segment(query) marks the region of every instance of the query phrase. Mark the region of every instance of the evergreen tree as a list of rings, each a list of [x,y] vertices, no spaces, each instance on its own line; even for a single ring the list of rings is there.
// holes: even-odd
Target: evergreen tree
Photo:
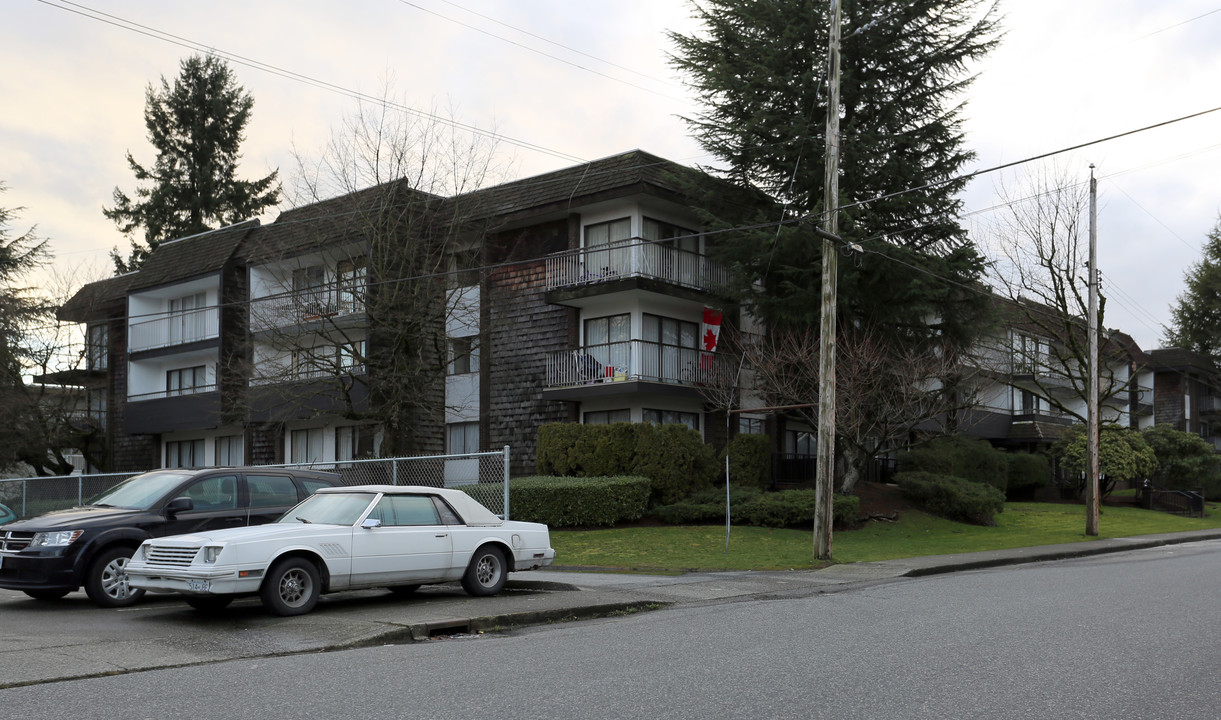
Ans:
[[[162,76],[159,90],[150,84],[146,91],[145,123],[150,141],[158,153],[154,166],[146,167],[137,162],[129,152],[125,157],[137,180],[151,183],[137,188],[135,200],[116,187],[113,207],[102,209],[131,240],[131,253],[125,260],[116,248],[110,253],[118,274],[139,268],[148,254],[164,241],[191,235],[251,218],[279,201],[278,170],[254,182],[235,178],[240,146],[253,104],[253,97],[238,83],[226,62],[213,56],[196,56],[181,61],[180,74],[172,86]],[[144,228],[144,246],[133,237],[136,228]]]
[[[1176,305],[1172,306],[1171,327],[1166,329],[1162,340],[1169,346],[1187,349],[1209,356],[1217,363],[1221,363],[1221,219],[1209,234],[1203,250],[1203,258],[1185,273],[1186,290],[1178,296]]]
[[[984,303],[979,295],[965,289],[982,273],[983,261],[958,221],[963,181],[953,179],[974,155],[964,147],[960,95],[972,80],[965,67],[987,53],[998,40],[996,7],[985,0],[845,0],[842,4],[840,232],[846,248],[855,243],[866,251],[840,264],[839,313],[842,323],[864,323],[910,337],[928,337],[928,318],[942,319],[932,330],[940,337],[969,338]],[[817,323],[820,305],[821,244],[810,229],[821,224],[826,126],[828,9],[826,0],[707,0],[693,7],[703,31],[689,36],[670,34],[678,49],[671,62],[688,76],[705,109],[688,124],[705,149],[726,165],[722,173],[736,185],[755,188],[808,221],[766,231],[726,234],[713,252],[740,271],[736,290],[772,325]],[[781,219],[775,208],[759,212],[753,219],[773,223]],[[739,214],[724,224],[741,224],[745,218]]]

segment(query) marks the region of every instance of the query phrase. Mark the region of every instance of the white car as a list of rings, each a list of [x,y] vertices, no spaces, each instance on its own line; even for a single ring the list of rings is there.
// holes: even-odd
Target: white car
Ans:
[[[125,569],[133,588],[184,593],[190,606],[202,611],[223,610],[237,595],[258,593],[265,607],[277,615],[297,615],[311,611],[321,593],[382,586],[407,595],[423,584],[459,581],[471,596],[494,595],[504,587],[508,572],[533,569],[552,564],[554,557],[546,524],[502,520],[463,491],[430,487],[371,485],[322,488],[271,524],[157,538],[143,542]]]

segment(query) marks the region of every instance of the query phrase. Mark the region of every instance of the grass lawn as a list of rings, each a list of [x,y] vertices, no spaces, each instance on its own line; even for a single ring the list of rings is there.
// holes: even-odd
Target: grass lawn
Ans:
[[[1046,503],[1007,503],[996,527],[982,527],[948,521],[913,510],[904,511],[897,523],[872,522],[860,529],[834,533],[833,552],[836,562],[860,562],[1075,542],[1095,539],[1174,532],[1221,527],[1221,506],[1208,503],[1205,518],[1187,518],[1131,507],[1103,507],[1098,538],[1086,537],[1084,507],[1079,505]],[[585,530],[552,530],[551,538],[557,565],[649,572],[681,572],[685,571],[811,569],[817,566],[813,562],[813,537],[811,531],[733,526],[727,548],[725,526],[667,526]]]

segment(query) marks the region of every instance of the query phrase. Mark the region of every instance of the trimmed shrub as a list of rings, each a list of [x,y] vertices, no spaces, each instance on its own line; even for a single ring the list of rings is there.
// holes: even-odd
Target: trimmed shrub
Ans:
[[[653,512],[654,516],[662,522],[675,525],[699,525],[723,522],[725,517],[725,488],[712,488],[698,491],[690,497],[677,503],[656,507]],[[739,508],[763,492],[757,488],[730,485],[730,505],[735,523],[739,518]]]
[[[1033,497],[1034,492],[1040,488],[1047,486],[1051,483],[1051,468],[1049,460],[1045,455],[1022,452],[1007,453],[1008,470],[1007,496],[1013,498],[1028,498]]]
[[[581,459],[585,475],[590,477],[623,475],[632,467],[638,441],[638,425],[627,423],[615,423],[606,425],[587,425],[583,440],[577,444],[576,451]]]
[[[594,526],[610,526],[639,519],[645,514],[650,494],[650,484],[648,478],[625,476],[589,478],[533,476],[511,480],[510,517],[515,520],[545,523],[551,527]],[[502,491],[500,483],[462,487],[465,491],[477,486],[481,493]]]
[[[982,483],[974,482],[959,477],[921,472],[902,472],[896,475],[896,482],[906,497],[929,513],[952,520],[987,526],[995,525],[995,514],[1004,511],[1004,494],[996,488]]]
[[[663,505],[675,503],[699,490],[708,488],[718,475],[714,449],[703,442],[698,432],[677,424],[662,425],[640,424],[635,426],[638,440],[632,474],[647,477],[651,480],[654,504]]]
[[[728,444],[720,455],[719,467],[723,469],[725,465],[725,459],[728,454],[730,480],[732,484],[755,487],[766,487],[770,480],[771,458],[770,438],[766,435],[748,434],[738,434]]]
[[[949,475],[993,486],[1004,493],[1006,489],[1009,471],[1006,453],[994,448],[986,440],[957,435],[935,438],[923,447],[905,453],[900,459],[900,467],[907,472],[923,472],[940,475]]]
[[[539,426],[536,449],[536,469],[541,475],[568,476],[576,476],[579,468],[573,453],[577,440],[585,426],[573,423],[550,423]]]

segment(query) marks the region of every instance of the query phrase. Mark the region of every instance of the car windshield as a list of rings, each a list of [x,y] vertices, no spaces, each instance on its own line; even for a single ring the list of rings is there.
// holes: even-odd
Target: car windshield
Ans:
[[[180,472],[156,471],[135,476],[87,501],[87,505],[147,510],[153,508],[167,494],[191,476]]]
[[[342,525],[353,525],[377,495],[373,493],[320,493],[311,496],[289,511],[277,521],[281,523],[312,523]]]

